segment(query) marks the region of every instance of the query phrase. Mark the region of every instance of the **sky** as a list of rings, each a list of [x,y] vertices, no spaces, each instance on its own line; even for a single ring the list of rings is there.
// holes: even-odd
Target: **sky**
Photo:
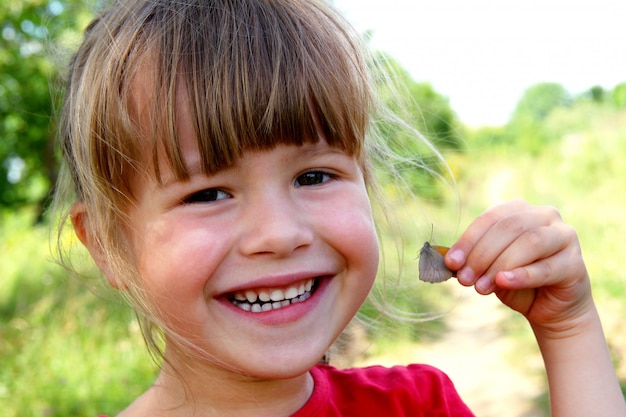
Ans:
[[[626,79],[626,0],[347,0],[333,0],[335,5],[360,33],[373,30],[372,46],[392,54],[416,81],[430,82],[437,91],[448,98],[452,107],[464,123],[471,126],[498,125],[506,123],[517,102],[527,88],[540,82],[558,82],[575,95],[598,85],[610,90]]]

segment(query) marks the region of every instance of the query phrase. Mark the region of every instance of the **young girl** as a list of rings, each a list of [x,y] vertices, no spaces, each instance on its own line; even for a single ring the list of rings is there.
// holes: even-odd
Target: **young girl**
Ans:
[[[377,272],[379,248],[368,195],[374,186],[370,156],[370,115],[375,105],[366,63],[352,30],[326,4],[308,0],[120,0],[89,25],[84,42],[71,62],[61,129],[63,154],[76,197],[69,214],[76,233],[106,277],[137,308],[149,346],[163,355],[163,365],[155,384],[119,415],[124,416],[472,416],[444,374],[428,366],[340,370],[318,363],[366,299]],[[608,353],[576,235],[555,210],[516,201],[489,210],[472,223],[446,256],[446,264],[458,273],[458,282],[483,294],[495,292],[502,302],[528,318],[546,363],[554,416],[624,416],[624,404]]]

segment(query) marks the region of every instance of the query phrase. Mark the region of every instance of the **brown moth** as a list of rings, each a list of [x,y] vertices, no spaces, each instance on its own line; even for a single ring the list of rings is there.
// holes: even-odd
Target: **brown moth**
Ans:
[[[449,269],[444,262],[444,257],[450,248],[442,246],[432,245],[428,242],[425,242],[419,254],[419,279],[422,281],[432,283],[437,283],[445,281],[452,277],[456,276],[456,272]]]

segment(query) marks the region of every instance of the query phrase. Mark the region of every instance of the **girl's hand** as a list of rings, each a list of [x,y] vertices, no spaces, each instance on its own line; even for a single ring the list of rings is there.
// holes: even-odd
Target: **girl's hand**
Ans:
[[[589,280],[577,236],[574,230],[563,222],[559,214],[554,208],[533,206],[524,201],[516,200],[495,207],[485,212],[472,223],[458,241],[448,252],[445,258],[446,265],[457,272],[458,281],[465,286],[474,286],[479,293],[486,294],[494,292],[504,304],[524,315],[529,321],[535,330],[541,330],[554,336],[566,334],[577,329],[595,310],[592,299]]]

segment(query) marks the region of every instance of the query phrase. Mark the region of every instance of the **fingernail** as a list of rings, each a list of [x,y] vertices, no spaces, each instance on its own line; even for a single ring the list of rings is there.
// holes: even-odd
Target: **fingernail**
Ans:
[[[515,281],[515,275],[510,271],[502,271],[501,273],[500,271],[500,275],[505,278],[506,282],[508,283],[508,285],[512,285]],[[506,285],[507,285],[507,284],[503,284]]]
[[[510,271],[502,271],[501,274],[505,277],[507,281],[513,281],[514,279],[514,274]]]
[[[464,285],[470,285],[473,283],[475,275],[473,271],[470,267],[463,267],[457,274],[457,278],[460,283]]]
[[[458,266],[463,264],[465,260],[465,256],[463,252],[460,250],[456,249],[448,253],[447,256],[454,264]]]
[[[481,276],[476,282],[475,286],[478,291],[483,294],[487,294],[491,292],[492,290],[492,284],[490,279],[486,276]]]

